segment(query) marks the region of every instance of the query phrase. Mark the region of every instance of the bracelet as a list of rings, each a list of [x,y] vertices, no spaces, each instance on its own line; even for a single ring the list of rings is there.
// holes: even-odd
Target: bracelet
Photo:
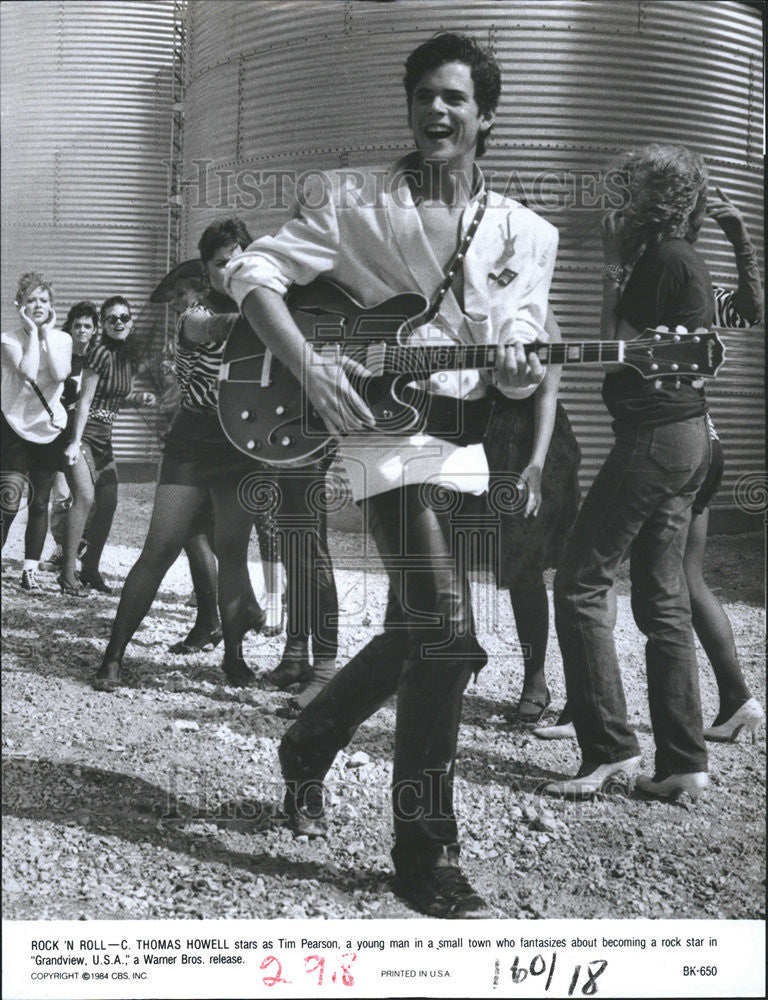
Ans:
[[[616,264],[608,264],[603,266],[603,278],[609,278],[617,284],[621,284],[625,276],[625,269],[622,265]]]

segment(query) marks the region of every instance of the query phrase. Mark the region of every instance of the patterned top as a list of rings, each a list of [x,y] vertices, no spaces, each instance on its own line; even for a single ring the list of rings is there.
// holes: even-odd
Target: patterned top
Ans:
[[[715,285],[714,290],[715,313],[714,326],[729,328],[749,328],[752,324],[738,312],[733,303],[736,293]]]
[[[110,343],[99,341],[89,352],[84,366],[94,371],[99,375],[99,380],[89,413],[89,419],[102,423],[111,424],[131,392],[136,371],[136,363],[119,342]]]
[[[200,344],[190,342],[183,337],[183,324],[188,316],[211,317],[216,315],[208,306],[198,303],[186,310],[179,318],[177,326],[177,347],[175,359],[175,373],[180,388],[182,405],[191,409],[217,410],[219,372],[224,350],[225,342]]]

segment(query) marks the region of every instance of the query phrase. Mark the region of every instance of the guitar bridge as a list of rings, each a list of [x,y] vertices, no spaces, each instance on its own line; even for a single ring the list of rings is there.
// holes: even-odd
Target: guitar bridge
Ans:
[[[269,386],[271,382],[271,367],[273,355],[269,349],[265,350],[260,380],[260,387],[265,388]]]

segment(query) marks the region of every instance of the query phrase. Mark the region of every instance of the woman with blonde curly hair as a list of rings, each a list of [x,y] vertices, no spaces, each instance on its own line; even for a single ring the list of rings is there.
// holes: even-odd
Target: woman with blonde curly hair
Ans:
[[[624,555],[629,552],[633,616],[646,638],[646,661],[650,714],[656,746],[655,776],[637,778],[637,788],[649,796],[672,799],[685,792],[696,799],[708,780],[690,602],[684,578],[683,561],[693,502],[709,468],[711,448],[702,380],[683,375],[646,380],[635,370],[622,366],[605,376],[602,396],[612,417],[616,440],[579,513],[555,579],[555,620],[564,663],[568,704],[583,757],[576,776],[548,784],[544,790],[554,795],[588,797],[610,785],[620,773],[631,778],[641,759],[636,735],[629,725],[614,637],[615,605],[611,590]],[[650,145],[629,153],[621,162],[628,197],[625,209],[609,221],[620,249],[620,262],[605,267],[605,280],[611,290],[604,302],[603,335],[630,340],[646,329],[659,327],[695,329],[711,325],[714,314],[712,283],[706,265],[692,245],[706,215],[707,170],[702,158],[681,146]],[[631,265],[633,271],[623,288],[624,268]]]

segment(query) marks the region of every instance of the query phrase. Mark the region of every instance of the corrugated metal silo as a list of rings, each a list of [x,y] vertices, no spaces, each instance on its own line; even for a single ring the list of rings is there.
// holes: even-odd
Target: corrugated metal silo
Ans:
[[[560,228],[561,245],[551,298],[566,338],[598,338],[601,292],[600,207],[593,195],[594,179],[620,150],[651,141],[680,142],[705,155],[713,177],[742,209],[758,249],[762,251],[762,40],[760,19],[749,6],[736,2],[557,0],[546,5],[530,0],[452,2],[413,0],[390,2],[192,2],[188,6],[184,176],[186,182],[184,236],[190,254],[202,229],[214,216],[237,211],[257,233],[273,229],[288,216],[288,203],[274,194],[291,172],[388,162],[411,148],[401,79],[404,58],[420,42],[439,30],[465,31],[490,44],[502,64],[504,87],[492,144],[482,164],[494,187],[521,198]],[[735,482],[743,473],[763,473],[763,337],[749,332],[728,335],[728,368],[709,392],[729,464],[717,504],[733,507]],[[563,397],[584,450],[582,484],[587,486],[610,446],[610,423],[599,394],[601,373],[572,367],[563,373]],[[731,249],[715,224],[707,223],[699,243],[717,283],[736,285]]]
[[[3,188],[2,329],[18,322],[12,304],[18,276],[28,269],[41,270],[54,284],[59,321],[73,302],[88,297],[99,303],[111,294],[125,294],[137,314],[166,268],[168,220],[168,173],[174,4],[169,0],[130,2],[37,2],[2,4],[2,182]],[[114,437],[118,459],[145,462],[157,457],[154,413],[126,409],[116,421]]]

